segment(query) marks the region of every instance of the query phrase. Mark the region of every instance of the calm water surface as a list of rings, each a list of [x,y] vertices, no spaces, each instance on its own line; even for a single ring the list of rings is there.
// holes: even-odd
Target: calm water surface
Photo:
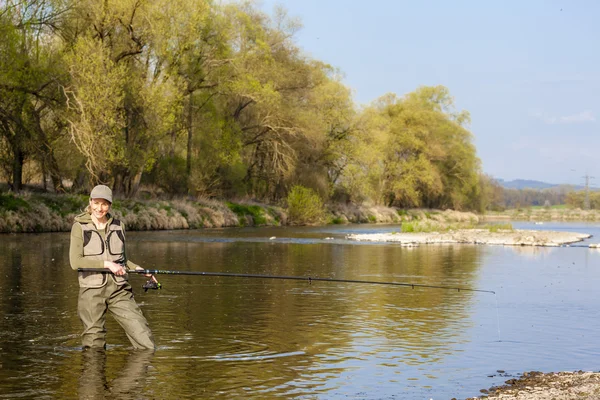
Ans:
[[[406,248],[384,243],[365,244],[346,241],[345,234],[396,231],[398,226],[357,225],[320,228],[268,228],[128,233],[130,258],[146,268],[322,277],[430,284],[497,291],[497,295],[487,293],[339,283],[186,276],[160,276],[162,291],[142,292],[143,277],[131,276],[136,296],[154,332],[158,347],[156,353],[134,352],[120,327],[109,316],[107,326],[109,347],[106,353],[82,352],[79,343],[80,323],[76,314],[77,278],[68,263],[69,234],[0,235],[0,398],[76,399],[81,398],[168,399],[190,398],[405,399],[445,399],[477,396],[480,389],[500,384],[522,371],[597,370],[600,357],[600,251],[581,247],[547,248],[453,245]],[[600,236],[600,224],[547,224],[513,224],[519,228],[563,230],[592,233],[596,242]]]

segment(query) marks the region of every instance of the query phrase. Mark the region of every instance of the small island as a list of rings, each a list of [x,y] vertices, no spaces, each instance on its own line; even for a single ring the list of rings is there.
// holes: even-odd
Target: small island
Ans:
[[[406,246],[417,246],[423,244],[450,244],[454,243],[521,246],[534,246],[557,247],[579,242],[591,237],[592,235],[583,233],[556,231],[518,230],[519,229],[508,230],[470,229],[460,229],[444,232],[401,232],[366,234],[349,234],[346,239],[358,241],[391,242]]]

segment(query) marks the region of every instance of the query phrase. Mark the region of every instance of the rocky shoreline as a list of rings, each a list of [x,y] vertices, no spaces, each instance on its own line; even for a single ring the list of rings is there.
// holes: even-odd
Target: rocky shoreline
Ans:
[[[400,232],[373,234],[353,234],[345,236],[348,240],[382,242],[391,242],[406,246],[416,246],[424,244],[449,244],[453,243],[520,246],[535,246],[556,247],[578,242],[591,237],[591,234],[556,231],[516,230],[504,230],[492,231],[485,229],[462,229],[446,232],[432,232],[404,233]]]
[[[483,396],[468,398],[467,400],[483,399],[526,400],[557,400],[580,399],[595,400],[600,399],[600,372],[586,372],[582,371],[570,372],[544,373],[532,371],[523,373],[522,377],[507,380],[505,385],[497,387],[493,387],[488,390],[482,390]]]

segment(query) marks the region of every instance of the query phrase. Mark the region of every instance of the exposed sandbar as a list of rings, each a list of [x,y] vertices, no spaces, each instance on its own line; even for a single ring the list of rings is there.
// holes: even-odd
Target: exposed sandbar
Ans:
[[[350,234],[346,239],[360,241],[393,242],[403,245],[412,246],[423,244],[449,244],[454,243],[500,245],[525,246],[542,246],[555,247],[578,242],[591,237],[592,235],[583,233],[552,231],[520,230],[500,230],[492,232],[486,229],[463,229],[446,232],[390,233],[366,234]]]

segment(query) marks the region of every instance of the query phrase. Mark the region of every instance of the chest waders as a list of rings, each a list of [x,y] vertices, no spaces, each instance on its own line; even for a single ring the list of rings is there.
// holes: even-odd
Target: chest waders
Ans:
[[[91,347],[106,347],[106,331],[105,327],[106,313],[110,312],[122,327],[134,347],[139,349],[155,347],[153,337],[147,321],[135,301],[132,289],[127,280],[127,276],[79,271],[79,287],[78,314],[83,324],[82,343],[84,348]],[[98,231],[93,223],[77,223],[81,226],[83,239],[83,257],[92,259],[126,264],[125,253],[125,237],[123,227],[119,220],[111,219],[108,224],[105,235]]]

